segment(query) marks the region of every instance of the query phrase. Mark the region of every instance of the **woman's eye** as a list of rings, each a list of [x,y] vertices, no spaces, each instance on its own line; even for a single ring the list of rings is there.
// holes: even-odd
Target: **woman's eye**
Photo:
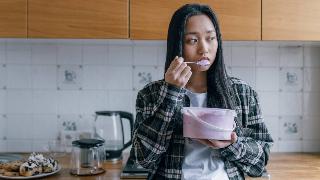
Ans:
[[[196,39],[190,39],[189,38],[188,43],[193,44],[195,44],[199,41]]]
[[[212,36],[209,38],[211,41],[216,39],[216,37],[214,36]]]

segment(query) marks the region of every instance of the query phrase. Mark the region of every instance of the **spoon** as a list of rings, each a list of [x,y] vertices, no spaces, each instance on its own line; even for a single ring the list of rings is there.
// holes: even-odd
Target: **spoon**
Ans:
[[[202,66],[206,66],[210,64],[211,63],[207,60],[199,60],[201,61],[193,62],[186,62],[184,63],[191,64],[196,64]]]

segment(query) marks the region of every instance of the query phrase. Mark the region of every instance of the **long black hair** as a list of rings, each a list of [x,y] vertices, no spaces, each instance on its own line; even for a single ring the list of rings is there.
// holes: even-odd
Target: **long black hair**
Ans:
[[[212,9],[208,5],[194,4],[186,4],[180,8],[174,13],[170,22],[168,30],[167,43],[167,50],[165,68],[165,72],[166,72],[175,56],[179,56],[179,57],[183,55],[183,49],[185,29],[188,18],[195,15],[207,15],[212,22],[215,28],[218,43],[218,47],[215,58],[214,62],[208,70],[207,75],[208,107],[214,107],[234,109],[234,101],[233,92],[225,66],[223,58],[222,45],[221,35],[220,30],[216,16]]]

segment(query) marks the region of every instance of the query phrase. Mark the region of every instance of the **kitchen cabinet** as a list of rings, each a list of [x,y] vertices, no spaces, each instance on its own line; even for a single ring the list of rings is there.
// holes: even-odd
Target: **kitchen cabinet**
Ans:
[[[200,0],[199,2],[210,5],[217,14],[222,34],[224,40],[261,40],[261,0],[219,0]],[[195,2],[191,0],[163,0],[159,1],[147,0],[130,0],[130,35],[131,39],[166,39],[168,26],[172,16],[175,10],[184,4]]]
[[[28,0],[28,38],[93,38],[102,39],[107,38],[111,39],[115,38],[120,39],[125,38],[129,38],[128,14],[129,2],[128,0]]]
[[[308,0],[304,1],[294,0],[262,0],[262,40],[309,40],[311,41],[320,40],[320,25],[319,21],[320,17],[320,0]]]
[[[13,38],[26,38],[27,36],[27,0],[1,0],[0,3],[0,37]]]

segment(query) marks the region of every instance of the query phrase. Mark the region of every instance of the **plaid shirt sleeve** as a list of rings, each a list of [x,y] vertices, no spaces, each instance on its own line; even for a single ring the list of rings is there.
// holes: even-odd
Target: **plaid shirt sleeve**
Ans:
[[[236,119],[241,119],[241,122],[237,122],[236,132],[238,136],[238,141],[221,150],[222,156],[228,161],[225,163],[232,163],[243,172],[248,175],[254,177],[261,176],[265,166],[267,163],[270,151],[269,149],[272,145],[273,141],[263,121],[259,104],[257,93],[253,90],[247,85],[242,84],[237,87],[238,95],[238,99],[239,99],[242,107],[241,112]],[[232,169],[228,169],[230,170],[229,174],[232,174]]]
[[[185,89],[176,87],[168,84],[164,81],[158,81],[152,83],[148,85],[138,93],[136,104],[136,120],[134,129],[133,134],[133,151],[137,161],[142,166],[149,169],[155,169],[155,168],[161,159],[161,156],[167,151],[169,144],[170,139],[171,139],[175,124],[175,120],[174,115],[177,111],[179,102],[183,101],[183,96],[185,92]]]

